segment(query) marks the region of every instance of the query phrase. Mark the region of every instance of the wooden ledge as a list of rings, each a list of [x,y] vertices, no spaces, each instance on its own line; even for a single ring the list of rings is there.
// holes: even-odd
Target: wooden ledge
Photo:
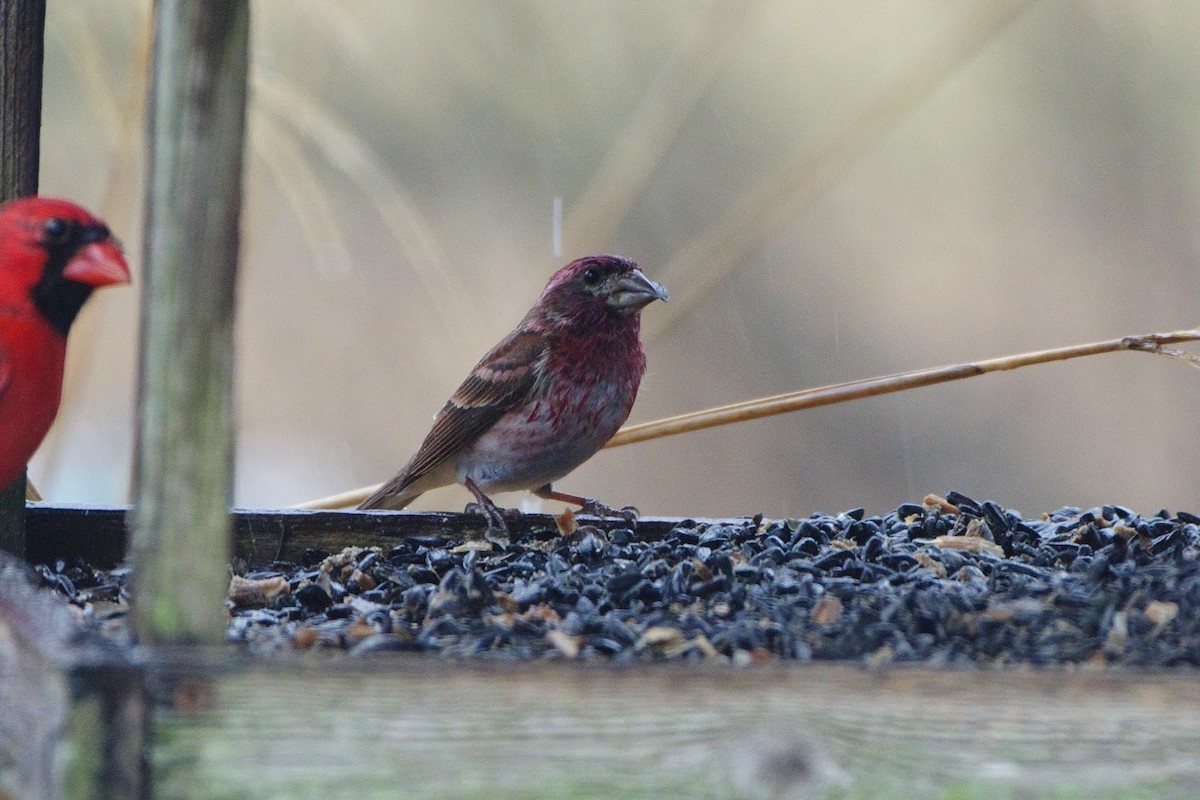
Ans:
[[[234,555],[252,564],[268,564],[276,560],[300,562],[309,550],[336,552],[348,546],[393,548],[398,540],[415,535],[460,538],[484,533],[481,515],[439,512],[393,512],[317,511],[285,509],[235,509],[232,514]],[[96,507],[31,503],[27,505],[27,560],[32,563],[52,563],[57,559],[81,558],[95,567],[110,568],[124,560],[127,546],[126,518],[129,506]],[[677,518],[646,517],[639,520],[635,528],[640,539],[657,539],[684,520]],[[555,517],[544,514],[524,514],[513,532],[517,536],[556,529]],[[609,530],[629,526],[623,521],[579,517],[581,523],[596,524]]]
[[[408,791],[422,797],[833,797],[850,798],[1038,796],[1050,786],[1065,796],[1125,798],[1153,787],[1155,797],[1185,797],[1200,784],[1200,685],[1194,674],[1117,671],[890,668],[875,671],[843,664],[769,665],[740,669],[679,665],[640,665],[628,668],[560,663],[453,663],[426,657],[289,657],[246,661],[219,656],[195,659],[184,651],[150,666],[160,685],[209,686],[175,693],[185,700],[156,718],[156,761],[190,765],[164,781],[213,787],[213,796],[338,796],[340,786],[356,785],[355,797],[391,797]]]

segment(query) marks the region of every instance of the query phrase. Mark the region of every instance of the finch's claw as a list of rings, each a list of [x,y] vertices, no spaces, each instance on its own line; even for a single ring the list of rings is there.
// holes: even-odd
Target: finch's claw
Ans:
[[[484,533],[484,539],[501,549],[508,547],[511,541],[509,531],[507,527],[499,527],[489,524]]]
[[[486,523],[482,538],[487,541],[503,548],[510,543],[510,533],[508,525],[502,513],[494,514],[480,504],[471,503],[466,506],[464,513],[473,514],[477,513],[483,516]],[[501,509],[493,509],[499,513]]]
[[[467,504],[463,513],[483,515],[487,525],[484,535],[486,540],[499,544],[507,544],[510,537],[509,522],[515,522],[519,512],[514,509],[502,509],[490,502],[484,503],[476,502]]]
[[[544,499],[548,499],[579,506],[581,513],[604,518],[617,518],[622,519],[631,524],[635,524],[639,515],[638,509],[632,506],[626,506],[618,510],[595,499],[566,493],[554,490],[551,484],[546,484],[533,491],[536,495]]]
[[[634,524],[637,520],[639,515],[638,508],[631,506],[626,506],[620,509],[616,509],[592,498],[582,498],[581,512],[603,518],[618,518]]]
[[[468,478],[464,484],[476,498],[476,502],[468,504],[465,509],[465,513],[477,513],[483,515],[487,523],[487,527],[484,533],[484,539],[500,546],[507,546],[510,539],[510,523],[516,525],[522,517],[518,509],[501,509]]]

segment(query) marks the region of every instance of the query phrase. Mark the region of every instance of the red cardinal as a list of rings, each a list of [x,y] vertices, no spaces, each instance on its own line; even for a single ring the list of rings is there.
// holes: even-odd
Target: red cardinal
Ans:
[[[24,198],[0,206],[0,487],[7,486],[17,477],[46,434],[59,407],[68,329],[95,287],[129,282],[128,267],[107,226],[76,204],[64,200],[44,198]]]
[[[541,497],[579,504],[587,512],[608,515],[617,513],[597,501],[553,491],[551,484],[594,455],[629,417],[646,363],[639,335],[641,310],[656,299],[667,300],[666,289],[646,278],[633,261],[611,254],[577,259],[554,274],[536,302],[515,330],[484,356],[436,416],[432,429],[415,455],[399,473],[360,505],[360,509],[401,509],[425,491],[457,482],[471,490],[492,524],[503,528],[502,518],[485,493],[529,489]]]

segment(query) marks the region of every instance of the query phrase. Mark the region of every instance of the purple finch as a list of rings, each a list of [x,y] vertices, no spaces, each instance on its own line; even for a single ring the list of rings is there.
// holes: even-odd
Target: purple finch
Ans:
[[[540,497],[578,504],[587,512],[608,515],[617,513],[594,500],[554,491],[551,484],[594,455],[629,417],[646,363],[639,335],[641,310],[656,299],[667,300],[667,291],[645,277],[632,260],[610,254],[574,260],[553,275],[537,301],[517,327],[483,357],[435,417],[434,425],[415,455],[400,472],[360,505],[359,509],[402,509],[425,491],[458,482],[470,490],[493,525],[503,528],[503,522],[486,493],[531,489]]]

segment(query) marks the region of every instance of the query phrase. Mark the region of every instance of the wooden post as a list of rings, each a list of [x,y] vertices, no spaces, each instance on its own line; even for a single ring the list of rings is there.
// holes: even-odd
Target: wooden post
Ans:
[[[38,178],[45,0],[0,0],[0,202],[37,193]],[[23,557],[25,553],[24,507],[26,478],[23,473],[10,486],[0,490],[0,549]]]
[[[141,800],[148,797],[149,775],[146,752],[150,722],[150,699],[143,670],[122,657],[101,653],[88,658],[89,653],[78,653],[69,674],[73,701],[64,727],[68,758],[64,759],[64,797],[73,800]]]
[[[136,571],[135,623],[144,643],[219,642],[223,632],[233,454],[233,428],[231,418],[234,306],[248,58],[249,10],[246,0],[159,0],[154,7],[154,43],[149,108],[149,163],[146,202],[138,430],[135,463],[134,556]]]

